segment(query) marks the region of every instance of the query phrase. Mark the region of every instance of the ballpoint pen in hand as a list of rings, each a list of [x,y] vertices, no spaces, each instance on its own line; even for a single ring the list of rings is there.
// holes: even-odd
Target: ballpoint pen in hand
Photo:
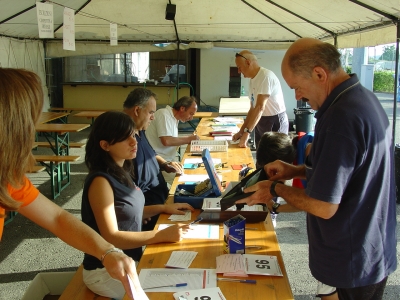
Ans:
[[[238,282],[243,283],[256,284],[256,280],[246,279],[241,279],[225,278],[217,278],[217,280],[222,281]]]

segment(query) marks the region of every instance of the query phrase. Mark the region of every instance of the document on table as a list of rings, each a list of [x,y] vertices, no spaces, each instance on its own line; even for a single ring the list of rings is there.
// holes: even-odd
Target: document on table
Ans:
[[[211,288],[196,290],[187,290],[180,292],[174,293],[173,296],[175,300],[179,300],[183,299],[188,300],[209,299],[211,299],[226,300],[226,299],[219,287],[214,287],[216,288]]]
[[[192,228],[182,236],[185,239],[219,239],[219,225],[196,224],[193,224],[189,226]],[[161,230],[167,228],[167,227],[173,225],[171,224],[159,224],[158,229]]]
[[[174,269],[155,268],[151,269],[143,269],[140,271],[139,278],[141,285],[146,292],[176,292],[189,290],[204,289],[218,286],[217,285],[217,278],[215,269]],[[173,285],[182,284],[185,283],[185,286],[176,287]]]
[[[283,276],[276,256],[263,255],[243,254],[224,254],[216,258],[217,267],[216,272],[219,273],[224,273],[224,276],[248,276],[245,274],[258,275]]]
[[[203,161],[201,157],[197,158],[187,158],[184,160],[184,164],[188,163],[189,165],[189,163],[194,164],[199,163],[203,163]],[[219,164],[221,163],[221,159],[219,158],[212,158],[213,163],[215,164]]]
[[[209,178],[210,177],[206,174],[194,175],[189,175],[185,174],[178,177],[178,181],[181,182],[201,182]],[[219,174],[218,176],[221,181],[222,181],[222,175]]]
[[[137,287],[137,285],[136,287],[129,275],[127,275],[129,284],[132,294],[134,298],[134,299],[149,300],[147,296],[141,286]]]
[[[184,210],[185,214],[183,215],[173,214],[168,218],[169,220],[178,222],[187,221],[191,220],[191,211],[189,210],[185,211]]]
[[[184,269],[189,268],[190,264],[192,263],[198,252],[194,251],[172,251],[171,255],[166,265],[165,266],[169,268],[182,268]]]

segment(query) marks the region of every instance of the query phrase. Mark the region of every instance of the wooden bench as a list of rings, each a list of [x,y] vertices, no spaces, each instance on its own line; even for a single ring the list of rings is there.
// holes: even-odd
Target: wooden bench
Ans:
[[[40,147],[44,147],[48,148],[55,147],[55,145],[54,143],[50,144],[49,142],[34,142],[33,144],[33,148]],[[70,142],[69,145],[70,148],[81,148],[85,147],[86,144],[84,143],[74,142]]]
[[[89,289],[87,287],[83,281],[83,267],[81,264],[80,266],[58,300],[110,300],[111,298],[100,296],[94,293]]]
[[[69,162],[77,161],[80,157],[81,156],[64,156],[58,155],[60,156],[54,155],[33,155],[36,161],[39,162],[52,162],[56,163]]]
[[[60,194],[62,190],[66,188],[70,183],[70,163],[78,160],[81,156],[59,155],[33,155],[36,161],[46,168],[46,172],[50,175],[51,191],[53,199],[57,198]]]

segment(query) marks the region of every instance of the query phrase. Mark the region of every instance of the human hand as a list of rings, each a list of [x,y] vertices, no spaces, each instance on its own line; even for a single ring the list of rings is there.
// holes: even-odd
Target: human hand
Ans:
[[[242,148],[246,148],[247,146],[247,142],[249,138],[249,134],[243,134],[240,139],[238,146]]]
[[[178,162],[170,162],[170,163],[165,165],[164,167],[164,171],[166,171],[168,173],[176,173],[180,175],[184,173],[183,168],[183,166]]]
[[[142,221],[143,224],[146,224],[151,221],[151,217],[147,218],[143,218]]]
[[[260,203],[264,203],[268,204],[268,203],[273,197],[270,193],[270,187],[273,182],[274,181],[266,180],[265,181],[261,181],[245,189],[244,190],[245,193],[255,192],[253,194],[248,197],[242,199],[235,202],[237,204],[246,204],[252,206]]]
[[[192,140],[199,140],[200,138],[196,133],[195,131],[193,134],[189,136],[190,143]]]
[[[178,224],[170,226],[158,232],[162,234],[162,238],[161,240],[165,242],[178,242],[182,240],[183,239],[183,235],[189,230],[190,230],[190,225],[188,224]]]
[[[184,203],[175,203],[171,204],[165,204],[164,207],[163,213],[167,214],[171,214],[184,215],[186,210],[194,211],[194,209],[190,204]]]
[[[300,175],[302,168],[301,166],[295,166],[279,160],[277,160],[273,162],[265,165],[264,168],[265,171],[271,181],[279,180],[284,179],[284,180],[288,180]]]
[[[103,264],[110,276],[115,279],[120,280],[123,285],[127,295],[132,299],[139,300],[148,300],[148,298],[144,292],[140,284],[136,270],[134,260],[125,254],[118,252],[111,252],[106,255],[103,261]],[[131,278],[132,286],[129,282],[128,276]]]
[[[232,136],[232,141],[236,141],[241,138],[242,134],[240,131],[238,132]]]

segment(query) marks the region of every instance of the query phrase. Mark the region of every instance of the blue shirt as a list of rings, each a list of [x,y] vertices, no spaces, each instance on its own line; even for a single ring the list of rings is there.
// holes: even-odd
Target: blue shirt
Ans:
[[[145,205],[164,204],[168,196],[169,191],[164,178],[160,170],[159,164],[156,159],[156,154],[148,141],[144,130],[138,132],[137,139],[138,142],[137,147],[137,154],[135,159],[133,160],[135,173],[135,183],[143,192],[145,196]]]
[[[309,242],[309,263],[312,274],[319,281],[338,288],[353,288],[378,283],[395,270],[397,265],[396,254],[396,209],[392,133],[388,118],[376,96],[360,84],[356,74],[335,88],[327,98],[315,116],[317,120],[314,139],[310,154],[306,159],[307,195],[319,200],[340,205],[333,217],[328,220],[307,214],[307,226]]]

